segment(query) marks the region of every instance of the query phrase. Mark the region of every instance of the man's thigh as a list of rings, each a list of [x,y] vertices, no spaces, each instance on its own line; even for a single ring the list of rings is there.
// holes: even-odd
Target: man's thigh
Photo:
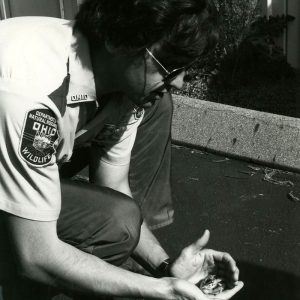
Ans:
[[[109,188],[101,187],[85,182],[74,180],[66,179],[61,181],[62,199],[62,209],[57,224],[57,231],[60,239],[84,251],[92,254],[106,261],[115,265],[121,265],[132,253],[138,242],[142,220],[140,210],[135,201],[126,195]]]

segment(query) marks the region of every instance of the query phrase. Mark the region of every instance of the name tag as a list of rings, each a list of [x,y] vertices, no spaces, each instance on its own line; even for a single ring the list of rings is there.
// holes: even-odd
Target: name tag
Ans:
[[[86,94],[81,94],[79,95],[71,95],[70,99],[72,99],[70,100],[76,102],[79,101],[84,101],[88,99],[88,95]]]

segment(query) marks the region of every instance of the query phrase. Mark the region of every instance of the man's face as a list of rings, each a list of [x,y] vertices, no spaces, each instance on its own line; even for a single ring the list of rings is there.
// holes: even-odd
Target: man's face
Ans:
[[[152,106],[154,102],[160,100],[165,92],[167,92],[172,86],[179,89],[182,88],[184,82],[183,79],[185,75],[185,71],[183,70],[177,74],[177,76],[166,82],[164,80],[168,71],[164,70],[154,58],[145,51],[144,56],[139,56],[132,60],[132,61],[121,75],[119,79],[120,80],[121,90],[132,102],[141,107],[147,107]]]

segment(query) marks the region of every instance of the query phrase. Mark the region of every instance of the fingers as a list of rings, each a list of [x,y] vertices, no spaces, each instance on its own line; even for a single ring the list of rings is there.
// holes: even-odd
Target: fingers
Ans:
[[[229,253],[223,252],[218,251],[210,249],[205,249],[204,252],[209,255],[212,255],[214,260],[218,265],[218,267],[222,267],[232,269],[236,268],[236,263],[235,261]]]
[[[236,282],[239,280],[239,270],[234,259],[232,258],[230,254],[223,252],[216,251],[214,250],[206,249],[204,250],[208,255],[212,255],[216,268],[215,270],[219,276],[225,279],[227,284],[229,288],[234,287]]]
[[[205,247],[208,242],[210,237],[210,233],[209,230],[206,229],[201,237],[193,244],[195,248],[196,251],[200,250]]]
[[[222,278],[225,280],[227,288],[232,288],[236,286],[238,281],[239,275],[239,270],[236,266],[235,270],[226,270],[218,269],[217,272],[218,277]]]
[[[209,300],[208,296],[203,293],[199,288],[189,282],[185,280],[181,280],[172,278],[172,283],[173,289],[172,294],[176,296],[175,297],[176,299],[205,300]]]
[[[244,284],[242,281],[239,281],[232,289],[228,289],[222,292],[217,295],[210,298],[212,300],[226,300],[231,298],[239,291],[243,288]]]
[[[232,283],[233,285],[229,287],[233,287],[234,283],[238,281],[239,277],[239,270],[234,259],[232,258],[230,254],[226,253],[223,253],[223,254],[220,267],[220,271],[223,271],[226,279],[227,279],[229,284]]]

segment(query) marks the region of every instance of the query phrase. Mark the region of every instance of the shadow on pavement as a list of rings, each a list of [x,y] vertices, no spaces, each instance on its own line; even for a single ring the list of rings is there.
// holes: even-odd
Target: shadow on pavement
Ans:
[[[276,270],[262,267],[245,262],[239,261],[239,266],[241,277],[240,279],[245,283],[244,287],[237,295],[232,298],[235,300],[300,300],[300,278],[286,272]]]

